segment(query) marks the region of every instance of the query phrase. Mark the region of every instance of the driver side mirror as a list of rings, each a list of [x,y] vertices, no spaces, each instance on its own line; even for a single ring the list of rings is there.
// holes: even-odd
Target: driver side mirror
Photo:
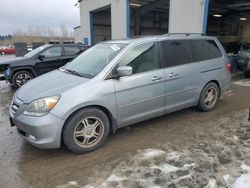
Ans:
[[[46,57],[43,55],[39,55],[38,58],[39,60],[44,61],[42,60]]]
[[[122,67],[118,67],[117,70],[117,74],[119,77],[128,76],[132,75],[133,69],[131,66],[120,66]]]

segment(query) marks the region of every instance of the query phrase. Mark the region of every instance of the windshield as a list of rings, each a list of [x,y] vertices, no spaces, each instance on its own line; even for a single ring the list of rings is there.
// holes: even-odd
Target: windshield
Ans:
[[[250,43],[246,44],[245,43],[242,47],[243,50],[250,50]]]
[[[121,50],[123,48],[124,48],[125,44],[104,43],[102,43],[96,45],[89,49],[84,52],[79,56],[71,62],[62,68],[70,72],[74,72],[82,76],[91,78],[97,75]]]
[[[23,56],[26,58],[31,58],[32,57],[41,51],[50,46],[52,45],[44,45],[42,46],[41,46],[33,50],[25,55]]]

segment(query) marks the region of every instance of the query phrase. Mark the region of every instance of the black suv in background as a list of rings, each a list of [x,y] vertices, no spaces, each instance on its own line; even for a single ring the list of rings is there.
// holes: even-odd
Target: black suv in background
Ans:
[[[241,48],[238,54],[238,67],[242,70],[244,71],[246,77],[250,78],[250,43],[244,43],[246,44],[242,44]]]
[[[70,61],[76,57],[82,52],[86,50],[89,46],[84,46],[80,44],[48,44],[39,47],[28,53],[22,58],[6,62],[1,63],[0,66],[8,68],[5,71],[5,76],[6,80],[13,84],[16,88],[20,87],[28,81],[38,76],[63,66]]]

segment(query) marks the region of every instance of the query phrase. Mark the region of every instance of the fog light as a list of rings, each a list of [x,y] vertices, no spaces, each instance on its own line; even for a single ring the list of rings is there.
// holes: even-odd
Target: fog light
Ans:
[[[33,135],[29,135],[28,138],[32,140],[36,140],[36,139]]]

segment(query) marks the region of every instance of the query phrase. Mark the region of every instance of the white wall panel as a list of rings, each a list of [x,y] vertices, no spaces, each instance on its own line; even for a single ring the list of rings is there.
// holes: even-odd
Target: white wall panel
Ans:
[[[202,33],[203,31],[203,23],[204,25],[206,21],[204,18],[205,14],[206,4],[208,7],[208,0],[170,0],[170,4],[169,25],[169,32],[172,33]]]
[[[82,38],[82,42],[86,37],[88,40],[88,44],[91,44],[91,40],[93,32],[91,31],[92,25],[91,21],[91,16],[90,12],[107,6],[111,6],[111,14],[112,34],[112,38],[115,39],[120,38],[124,38],[128,36],[128,31],[127,27],[129,18],[128,12],[129,14],[128,7],[128,0],[82,0],[80,3],[80,17],[81,23],[80,34],[80,38]]]

